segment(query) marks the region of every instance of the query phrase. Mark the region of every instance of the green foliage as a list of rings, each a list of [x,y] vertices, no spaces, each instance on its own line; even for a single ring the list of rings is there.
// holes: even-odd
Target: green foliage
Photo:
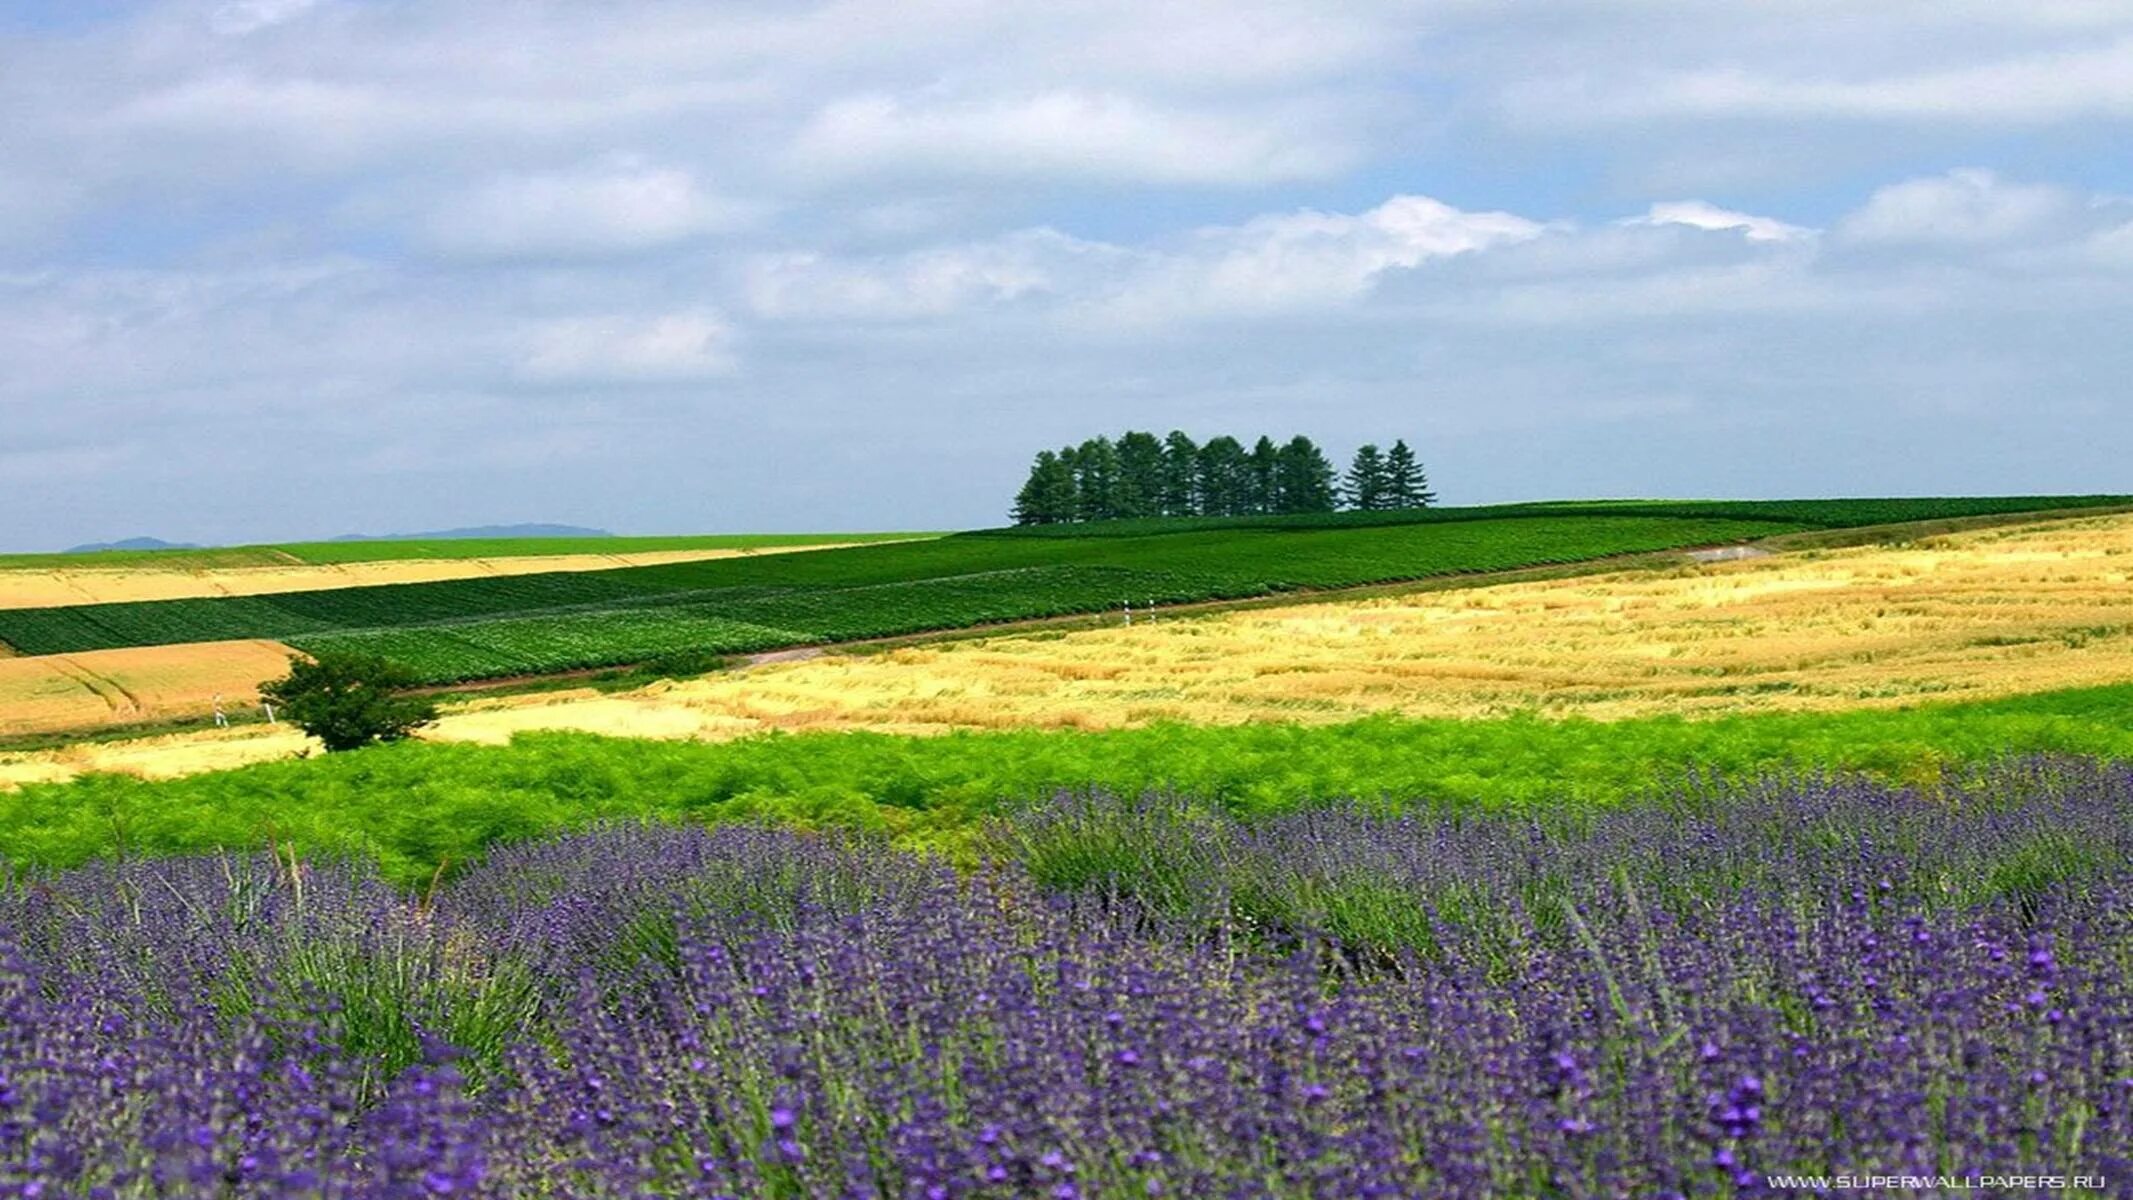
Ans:
[[[1072,465],[1057,452],[1046,450],[1038,454],[1029,478],[1017,496],[1011,515],[1016,525],[1057,524],[1076,520],[1076,487]]]
[[[22,865],[71,866],[97,857],[285,845],[309,855],[368,854],[400,885],[423,887],[443,864],[465,864],[489,845],[606,820],[765,821],[884,834],[908,844],[966,855],[991,817],[1059,791],[1098,788],[1123,795],[1176,794],[1246,815],[1339,800],[1462,811],[1579,813],[1648,796],[1689,772],[1742,776],[1779,768],[1854,770],[1928,786],[1946,772],[2009,755],[2058,753],[2133,759],[2133,685],[1983,703],[1827,714],[1750,715],[1703,721],[1657,718],[1608,723],[1523,717],[1484,721],[1374,719],[1339,725],[1160,726],[1115,732],[1024,731],[915,738],[859,733],[761,736],[723,744],[619,740],[572,734],[522,735],[508,748],[414,742],[161,782],[103,775],[0,794],[0,858]],[[2055,851],[2046,846],[1995,879],[1961,884],[2018,893],[2048,872]],[[1103,852],[1116,858],[1141,853],[1130,846]]]
[[[1391,508],[1390,483],[1385,457],[1378,445],[1366,443],[1356,451],[1342,485],[1343,498],[1351,509],[1365,511],[1379,511]]]
[[[1333,465],[1308,437],[1296,436],[1277,452],[1275,513],[1279,514],[1300,515],[1322,514],[1335,510],[1338,498]]]
[[[379,656],[329,650],[311,658],[292,660],[288,676],[262,685],[261,697],[281,708],[283,717],[320,741],[328,751],[353,750],[369,744],[403,740],[415,730],[435,720],[437,710],[433,700],[401,694],[415,679],[407,670]]]
[[[1386,507],[1394,510],[1427,507],[1435,502],[1435,494],[1429,490],[1426,474],[1409,446],[1402,440],[1396,440],[1386,456],[1385,464],[1386,484]]]

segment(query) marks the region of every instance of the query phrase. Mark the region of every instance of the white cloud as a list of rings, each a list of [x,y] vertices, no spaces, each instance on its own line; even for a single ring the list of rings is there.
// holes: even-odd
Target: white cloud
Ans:
[[[540,462],[604,434],[627,490],[587,477],[586,492],[687,528],[692,496],[725,527],[851,518],[833,499],[869,487],[915,523],[995,516],[987,463],[1012,473],[1024,442],[1133,421],[1212,429],[1252,422],[1382,439],[1388,427],[1515,429],[1493,476],[1573,491],[1586,465],[1650,466],[1652,488],[1729,452],[1794,488],[1816,440],[1855,433],[1935,363],[2028,430],[2040,395],[2076,397],[2106,414],[2068,453],[2124,442],[2122,328],[2133,314],[2133,211],[2094,190],[2133,191],[2116,150],[2133,115],[2133,9],[2121,0],[1808,0],[1730,7],[1676,0],[1353,0],[1063,0],[1035,7],[966,0],[768,4],[140,0],[80,6],[60,35],[10,25],[0,56],[0,412],[9,450],[139,443],[157,464],[76,461],[84,486],[0,509],[0,538],[83,541],[152,524],[181,474],[213,469],[224,497],[280,474],[289,509],[223,521],[316,520],[319,532],[399,522],[330,506],[419,500],[454,446],[517,446],[461,491],[550,518],[563,486]],[[1969,436],[1912,424],[1854,479],[1983,488],[1983,474],[1888,477]],[[1694,401],[1635,441],[1577,445],[1594,413],[1640,411],[1655,396]],[[704,469],[706,416],[731,431],[726,475],[761,507],[727,514]],[[1749,410],[1778,416],[1757,437],[1709,439],[1712,422]],[[82,494],[109,497],[118,529],[85,528]],[[351,484],[328,496],[305,477],[328,458]],[[1967,161],[2025,174],[1908,177]]]
[[[530,380],[555,383],[650,382],[695,380],[729,374],[735,369],[733,328],[714,311],[694,310],[653,316],[605,315],[542,321],[532,330],[521,373]]]
[[[1060,90],[1019,97],[953,102],[926,99],[915,102],[884,93],[851,97],[826,106],[800,131],[788,155],[799,170],[833,176],[919,174],[1019,177],[1055,176],[1168,183],[1251,183],[1318,177],[1340,169],[1354,159],[1355,149],[1338,131],[1324,129],[1295,112],[1254,116],[1243,111],[1201,112],[1158,106],[1127,95]]]
[[[320,0],[225,0],[210,15],[210,25],[217,33],[233,36],[241,36],[290,21],[318,6]]]
[[[1844,218],[1837,229],[1844,238],[1859,243],[1979,245],[2014,242],[2049,234],[2062,234],[2082,218],[2088,205],[2077,195],[2056,186],[2010,183],[1989,170],[1965,168],[1939,176],[1910,180],[1877,189],[1862,208]]]
[[[1811,237],[1814,231],[1775,219],[1727,210],[1700,200],[1653,203],[1643,217],[1628,219],[1625,224],[1656,226],[1675,225],[1710,231],[1738,230],[1750,241],[1796,241]]]
[[[748,206],[707,193],[689,172],[629,160],[568,172],[503,175],[449,196],[430,216],[425,229],[430,244],[450,254],[482,258],[593,256],[640,251],[742,226],[752,215]]]
[[[753,310],[762,316],[783,319],[905,319],[942,316],[971,306],[1009,302],[1060,291],[1083,264],[1114,262],[1124,256],[1118,249],[1075,239],[1049,229],[1035,229],[987,241],[866,259],[841,259],[817,253],[789,253],[762,257],[748,267],[746,287]]]
[[[1363,296],[1384,273],[1538,237],[1546,226],[1505,212],[1467,212],[1425,196],[1400,195],[1359,214],[1308,211],[1261,217],[1234,227],[1204,229],[1181,248],[1151,256],[1138,277],[1102,306],[1118,317],[1137,321],[1199,315],[1280,312],[1342,305]]]
[[[2133,115],[2133,36],[2123,7],[2112,17],[2120,36],[2098,38],[2096,29],[2047,25],[2023,32],[2081,39],[2043,47],[1994,41],[1979,24],[1965,25],[1950,14],[1924,13],[1877,30],[1869,19],[1848,45],[1835,37],[1847,25],[1791,21],[1791,27],[1752,32],[1735,29],[1731,46],[1717,36],[1690,44],[1691,60],[1674,66],[1627,69],[1596,57],[1573,71],[1539,79],[1511,80],[1502,92],[1507,110],[1534,124],[1574,126],[1665,117],[1704,121],[1723,118],[1889,120],[1992,125],[2023,125]],[[1924,48],[1958,61],[1908,69],[1890,65],[1915,63]],[[1744,56],[1725,52],[1733,46],[1762,43],[1763,54]],[[1939,20],[1949,24],[1938,38],[1931,27]],[[1815,48],[1817,36],[1831,39],[1831,44]]]
[[[1398,196],[1356,215],[1307,211],[1261,216],[1238,225],[1203,228],[1178,243],[1129,246],[1080,240],[1049,229],[1028,230],[1002,238],[869,259],[839,259],[817,253],[782,255],[759,261],[749,273],[754,310],[771,318],[938,317],[958,310],[1042,299],[1066,306],[1083,319],[1109,324],[1303,311],[1341,306],[1363,296],[1383,273],[1537,237],[1547,226],[1509,213],[1463,211],[1426,196]]]
[[[2113,266],[2133,267],[2133,221],[2102,230],[2089,240],[2088,250],[2096,261]]]

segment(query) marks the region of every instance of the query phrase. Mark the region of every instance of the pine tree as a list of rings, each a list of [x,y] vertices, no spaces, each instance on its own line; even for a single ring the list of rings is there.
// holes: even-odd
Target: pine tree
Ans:
[[[1278,503],[1278,449],[1269,437],[1261,435],[1247,454],[1247,511],[1257,514],[1277,512]]]
[[[1056,462],[1056,455],[1048,450],[1037,455],[1025,483],[1017,493],[1010,514],[1014,524],[1019,526],[1048,523],[1042,511],[1040,495],[1043,474],[1049,462]]]
[[[1284,513],[1328,512],[1334,510],[1337,499],[1334,468],[1317,446],[1308,438],[1298,435],[1281,447],[1277,455],[1277,510]]]
[[[1241,443],[1234,437],[1224,435],[1215,438],[1200,447],[1198,458],[1198,488],[1201,498],[1200,513],[1207,516],[1234,516],[1247,511],[1249,486],[1247,456]]]
[[[1118,515],[1122,517],[1145,517],[1161,515],[1165,464],[1163,445],[1151,432],[1128,431],[1115,443],[1119,462]]]
[[[1428,488],[1426,473],[1404,440],[1396,440],[1386,458],[1385,464],[1389,507],[1405,509],[1427,507],[1435,503],[1436,497]]]
[[[1365,444],[1356,451],[1344,483],[1344,494],[1349,507],[1359,511],[1373,511],[1390,507],[1386,466],[1382,451],[1374,444]]]
[[[1038,493],[1041,512],[1045,514],[1047,523],[1069,523],[1078,519],[1079,499],[1075,471],[1068,461],[1055,455],[1053,461],[1044,472]]]
[[[1099,437],[1083,443],[1076,452],[1075,471],[1078,504],[1077,519],[1088,521],[1113,519],[1119,515],[1120,499],[1119,488],[1120,466],[1116,448],[1108,437]]]
[[[1037,455],[1029,479],[1017,496],[1013,516],[1017,524],[1053,524],[1076,520],[1077,492],[1073,469],[1057,452],[1043,451]]]
[[[1172,430],[1162,442],[1162,477],[1159,508],[1161,516],[1182,517],[1195,515],[1199,511],[1198,490],[1198,448],[1194,440],[1181,431]]]

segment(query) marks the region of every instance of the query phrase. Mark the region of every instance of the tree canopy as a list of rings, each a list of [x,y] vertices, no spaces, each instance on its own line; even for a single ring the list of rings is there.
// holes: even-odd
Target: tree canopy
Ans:
[[[1176,429],[1161,438],[1147,431],[1127,431],[1115,439],[1103,435],[1075,445],[1039,452],[1010,512],[1015,523],[1029,525],[1146,517],[1225,516],[1327,512],[1343,506],[1361,509],[1421,508],[1434,502],[1421,467],[1405,440],[1395,441],[1389,453],[1370,445],[1360,450],[1345,480],[1313,440],[1299,435],[1279,444],[1263,434],[1247,445],[1234,435],[1219,435],[1203,443]]]
[[[291,661],[289,676],[261,685],[260,696],[282,708],[282,716],[321,741],[329,752],[352,749],[376,742],[401,740],[436,718],[437,706],[429,698],[404,694],[415,678],[404,668],[372,655],[330,652]]]

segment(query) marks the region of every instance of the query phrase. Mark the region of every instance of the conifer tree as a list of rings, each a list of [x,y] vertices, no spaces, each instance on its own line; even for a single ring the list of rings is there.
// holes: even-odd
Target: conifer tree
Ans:
[[[1365,444],[1356,451],[1343,486],[1344,495],[1349,507],[1359,511],[1374,511],[1390,507],[1386,466],[1383,454],[1375,444]]]
[[[1198,488],[1201,499],[1200,516],[1234,516],[1247,511],[1249,485],[1247,456],[1242,444],[1234,437],[1224,435],[1212,439],[1200,447],[1198,459]]]
[[[1247,454],[1247,484],[1246,511],[1259,514],[1276,512],[1278,508],[1278,449],[1269,437],[1261,435]]]
[[[1073,469],[1059,454],[1052,451],[1042,451],[1037,455],[1028,480],[1017,496],[1013,514],[1015,522],[1022,525],[1063,523],[1076,520],[1077,494]]]
[[[1162,481],[1160,491],[1160,515],[1172,517],[1193,516],[1199,511],[1198,488],[1198,447],[1194,440],[1181,431],[1173,430],[1164,438],[1162,446]]]
[[[1078,448],[1075,457],[1075,476],[1077,488],[1077,519],[1087,521],[1113,519],[1119,515],[1119,485],[1120,465],[1115,444],[1107,437],[1099,437],[1085,442]]]
[[[1049,451],[1043,451],[1038,454],[1025,482],[1016,494],[1010,513],[1013,523],[1019,526],[1046,523],[1041,512],[1039,498],[1040,478],[1048,458],[1056,461],[1056,455]]]
[[[1130,431],[1123,434],[1116,444],[1119,465],[1118,516],[1131,518],[1161,515],[1164,478],[1164,452],[1162,443],[1150,432]]]
[[[1396,440],[1386,457],[1385,464],[1389,507],[1405,509],[1428,507],[1435,502],[1436,497],[1428,488],[1426,473],[1411,449],[1403,440]]]
[[[1334,467],[1310,438],[1298,435],[1281,447],[1277,455],[1277,510],[1284,513],[1328,512],[1335,509],[1337,498]]]

